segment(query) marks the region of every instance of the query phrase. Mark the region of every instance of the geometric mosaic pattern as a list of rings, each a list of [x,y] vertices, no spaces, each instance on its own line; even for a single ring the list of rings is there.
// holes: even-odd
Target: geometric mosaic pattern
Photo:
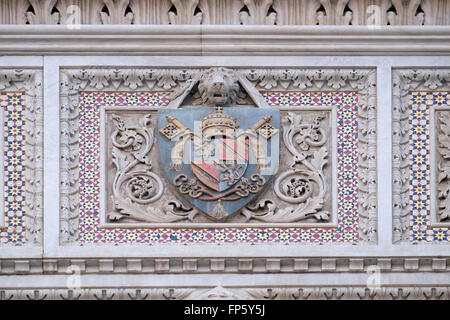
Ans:
[[[93,92],[92,94],[88,93],[84,93],[80,103],[90,104],[95,103],[104,106],[115,106],[136,105],[148,107],[160,107],[167,106],[169,102],[168,97],[170,92],[101,92]]]
[[[4,147],[3,154],[4,176],[3,187],[4,193],[5,227],[0,229],[0,243],[5,243],[17,245],[26,243],[24,222],[25,212],[25,131],[25,112],[24,95],[20,93],[0,93],[0,110],[4,115],[3,131]]]
[[[269,106],[277,107],[294,106],[305,106],[309,105],[314,106],[338,106],[341,104],[348,105],[353,103],[356,98],[356,94],[352,92],[294,92],[288,91],[290,92],[261,92]]]
[[[446,92],[411,92],[409,96],[409,138],[410,143],[409,148],[409,170],[410,174],[409,185],[410,223],[410,240],[416,242],[446,242],[450,241],[450,234],[448,228],[434,227],[431,226],[431,215],[436,213],[431,213],[431,196],[430,165],[431,159],[430,136],[431,126],[430,122],[432,109],[437,106],[442,107],[450,106],[450,95]]]
[[[358,128],[358,118],[357,95],[353,92],[261,92],[270,106],[297,106],[302,104],[315,106],[326,105],[337,107],[338,145],[338,227],[318,228],[230,228],[113,228],[103,229],[98,227],[100,223],[100,205],[99,201],[100,185],[100,148],[99,133],[100,110],[106,106],[141,105],[151,107],[165,107],[168,103],[167,97],[170,92],[82,92],[79,99],[80,169],[79,174],[80,190],[79,243],[85,244],[90,243],[141,243],[145,244],[158,243],[234,243],[238,242],[249,243],[300,243],[355,242],[359,240],[358,217],[358,156],[357,152]]]

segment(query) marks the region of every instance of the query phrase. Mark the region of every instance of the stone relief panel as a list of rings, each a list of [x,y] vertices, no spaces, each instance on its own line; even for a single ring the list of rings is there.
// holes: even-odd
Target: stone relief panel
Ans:
[[[447,122],[449,113],[448,85],[449,72],[445,70],[397,70],[394,74],[394,110],[393,114],[394,128],[393,151],[394,161],[393,165],[394,171],[394,242],[409,241],[417,243],[446,243],[450,240],[448,229],[450,225],[448,217],[448,133]]]
[[[204,24],[253,25],[449,25],[450,7],[446,0],[285,0],[127,0],[9,0],[0,2],[0,24],[64,24],[68,25],[91,24]]]
[[[2,177],[0,215],[0,245],[29,246],[41,245],[42,235],[42,105],[42,72],[34,70],[0,70],[0,117],[2,124],[2,140],[0,144],[1,152],[0,158],[2,162],[0,176]]]
[[[63,154],[61,166],[64,173],[62,183],[61,232],[63,243],[125,243],[268,242],[351,242],[376,240],[376,210],[375,163],[375,112],[374,73],[369,71],[309,70],[238,70],[214,68],[193,70],[153,70],[143,69],[115,70],[95,69],[63,71],[61,103],[65,115],[62,119]],[[203,157],[211,147],[218,158],[185,159],[188,151],[203,150]],[[264,149],[260,143],[275,138],[279,145]],[[263,171],[275,163],[276,172]],[[154,91],[135,91],[145,87],[160,90]],[[325,89],[337,91],[310,91],[305,89]],[[199,128],[195,129],[192,121],[197,120]],[[272,91],[257,89],[262,86]]]
[[[279,223],[305,221],[313,222],[322,221],[329,221],[333,220],[332,195],[332,160],[328,166],[329,152],[332,157],[331,110],[319,111],[281,112],[284,123],[284,141],[280,146],[281,162],[279,171],[283,172],[263,192],[257,181],[253,184],[251,178],[240,179],[239,170],[224,170],[223,179],[231,186],[235,186],[234,196],[227,192],[217,195],[228,202],[232,197],[245,198],[251,193],[260,194],[258,202],[245,208],[237,214],[219,218],[213,215],[206,215],[191,205],[186,206],[176,198],[187,193],[192,200],[206,198],[208,204],[212,195],[209,190],[204,190],[201,183],[192,175],[190,180],[183,180],[184,175],[175,170],[175,181],[170,181],[164,173],[164,161],[159,161],[159,153],[158,147],[148,143],[149,139],[154,140],[153,134],[154,128],[150,127],[152,118],[156,120],[158,114],[145,114],[145,112],[116,110],[108,112],[106,123],[110,125],[105,136],[107,140],[105,153],[108,181],[106,185],[113,187],[108,191],[112,193],[104,198],[107,204],[116,203],[116,208],[106,208],[108,221],[137,221],[153,223],[180,222],[239,222],[243,223],[254,222],[268,222]],[[130,136],[137,140],[129,144],[116,141],[126,141]],[[249,180],[249,184],[244,184],[245,180]],[[163,143],[159,148],[165,148]],[[108,201],[113,196],[114,201]],[[143,215],[137,215],[140,210]],[[149,152],[153,147],[155,151]],[[139,205],[145,205],[139,209]]]

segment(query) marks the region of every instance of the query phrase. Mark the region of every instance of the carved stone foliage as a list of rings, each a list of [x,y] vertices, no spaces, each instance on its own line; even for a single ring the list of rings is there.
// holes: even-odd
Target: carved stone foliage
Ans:
[[[283,138],[284,146],[292,155],[285,160],[289,168],[283,168],[274,184],[273,196],[269,191],[270,198],[261,200],[254,205],[242,209],[240,216],[224,219],[225,209],[221,200],[226,201],[234,195],[238,198],[248,198],[250,194],[259,194],[267,179],[257,173],[246,179],[241,174],[229,181],[229,186],[237,185],[222,198],[209,214],[215,218],[230,222],[265,222],[280,223],[296,222],[311,218],[316,221],[328,221],[331,215],[324,206],[331,198],[328,185],[331,185],[330,170],[325,173],[324,167],[328,164],[330,118],[320,114],[303,120],[301,114],[289,113],[284,118]],[[152,136],[146,125],[150,116],[132,115],[143,123],[136,129],[127,128],[124,121],[113,113],[112,120],[117,123],[111,138],[113,161],[116,167],[116,175],[113,181],[112,194],[116,207],[111,209],[127,213],[126,217],[133,220],[151,222],[173,222],[185,219],[195,222],[194,218],[197,212],[189,208],[174,217],[166,211],[157,218],[153,212],[162,211],[153,204],[162,194],[162,184],[160,178],[152,172],[152,166],[148,155],[150,151]],[[237,77],[233,71],[222,68],[212,68],[202,72],[198,87],[203,105],[228,105],[236,101],[238,89]],[[172,152],[169,170],[182,170],[182,157],[186,142],[193,133],[170,115],[170,122],[161,130],[164,136],[171,139],[182,134]],[[210,193],[195,177],[189,178],[183,173],[176,176],[173,182],[180,193],[194,199],[209,201],[218,197]],[[214,118],[203,121],[203,125],[211,126],[213,121],[220,127],[223,123],[224,115],[221,111],[214,116],[221,116],[222,121]],[[133,155],[128,162],[118,149],[131,148]],[[107,217],[113,222],[124,216],[111,211]],[[146,211],[151,211],[148,215],[137,216],[137,212]],[[136,198],[135,192],[147,196],[147,199]],[[119,188],[126,183],[126,191],[121,193]],[[133,169],[139,161],[143,166],[139,169]],[[257,151],[255,155],[259,164],[260,156]],[[138,205],[148,205],[144,208],[139,209]],[[184,97],[190,87],[185,87]],[[251,138],[251,145],[258,145]],[[321,123],[327,117],[328,124]],[[266,137],[267,139],[275,132],[271,132]],[[272,127],[271,131],[278,130]]]
[[[312,1],[308,0],[273,0],[273,7],[276,14],[276,25],[314,25],[318,24],[318,11],[321,5],[319,1],[317,0]]]
[[[164,194],[164,185],[160,177],[152,171],[152,161],[149,156],[154,141],[153,130],[147,126],[151,123],[151,115],[146,115],[139,120],[139,126],[130,126],[118,114],[112,114],[111,118],[114,123],[114,130],[110,138],[112,161],[116,170],[112,184],[111,198],[113,206],[107,217],[109,221],[119,221],[123,219],[130,219],[134,221],[149,222],[174,222],[187,219],[192,221],[192,208],[186,208],[179,200],[166,201],[162,208],[153,205]]]
[[[253,24],[259,24],[274,25],[276,17],[276,12],[269,12],[270,9],[273,2],[273,0],[243,0],[244,4],[248,11],[240,11],[240,17],[242,24],[246,25]]]
[[[185,205],[177,199],[177,191],[167,187],[165,177],[159,175],[160,170],[153,144],[153,137],[157,114],[115,111],[107,111],[109,126],[107,130],[108,159],[108,183],[113,201],[106,211],[107,222],[149,222],[153,223],[170,222],[210,222],[193,208]],[[232,216],[235,222],[296,222],[300,221],[327,222],[331,216],[331,162],[330,113],[322,111],[296,112],[282,113],[282,141],[286,166],[274,179],[272,193],[275,200],[269,200],[264,194],[258,201],[242,210],[239,215]],[[123,91],[156,90],[186,90],[199,81],[203,72],[199,69],[180,70],[176,69],[94,69],[74,70],[68,69],[61,72],[61,126],[62,130],[61,143],[61,237],[63,242],[71,242],[77,236],[78,212],[78,95],[83,91],[102,91],[119,90]],[[359,153],[359,207],[361,238],[368,241],[376,241],[376,115],[375,74],[372,70],[292,69],[236,69],[235,73],[240,84],[255,90],[274,90],[337,91],[344,90],[358,91]],[[186,183],[180,178],[180,189]],[[253,91],[250,95],[257,96]]]
[[[26,125],[25,156],[23,166],[26,167],[25,182],[25,225],[27,245],[38,245],[42,243],[43,195],[42,182],[43,166],[43,162],[42,130],[43,126],[42,99],[42,72],[33,70],[9,70],[0,70],[0,91],[5,92],[22,92],[25,96],[25,121]]]
[[[385,25],[389,24],[388,17],[388,11],[392,8],[393,4],[391,0],[349,0],[348,3],[348,7],[352,14],[351,25]]]
[[[241,23],[240,16],[240,12],[244,5],[241,0],[200,0],[198,7],[202,14],[202,24],[225,24],[238,25]]]
[[[219,286],[214,288],[126,288],[122,289],[114,288],[70,289],[49,289],[39,288],[34,290],[28,289],[10,289],[0,290],[0,300],[449,300],[449,287],[385,287],[378,289],[371,289],[363,287],[300,287],[247,288],[226,288]]]
[[[66,70],[61,73],[61,91],[60,95],[61,111],[61,199],[61,238],[63,242],[76,238],[78,226],[78,218],[79,186],[78,182],[79,166],[79,126],[78,99],[80,92],[84,91],[147,90],[169,90],[183,84],[195,74],[196,70],[154,69],[86,69],[84,70]],[[151,140],[146,143],[153,143]]]
[[[202,12],[196,12],[196,10],[199,0],[189,0],[185,1],[177,0],[172,0],[171,2],[175,8],[175,12],[173,11],[169,11],[169,20],[171,24],[200,24],[202,17]]]
[[[330,0],[320,0],[320,3],[324,9],[323,11],[319,11],[317,18],[320,25],[348,25],[352,18],[352,12],[346,9],[346,5],[348,4],[348,0],[336,0],[334,1]]]
[[[393,4],[395,7],[395,11],[388,11],[388,20],[391,25],[405,25],[403,24],[419,25],[423,24],[424,16],[424,12],[418,12],[418,10],[421,0],[411,0],[407,2],[404,2],[400,0],[392,0]]]
[[[393,158],[393,241],[396,243],[409,240],[410,210],[411,211],[409,196],[410,170],[409,166],[410,162],[409,145],[409,118],[408,114],[409,100],[409,94],[413,91],[433,91],[440,90],[447,91],[450,89],[448,83],[450,79],[450,72],[447,70],[437,69],[433,70],[427,69],[419,69],[415,70],[396,70],[393,74]],[[445,113],[440,112],[436,112],[435,117],[436,127],[438,131],[436,149],[440,155],[441,160],[436,163],[437,171],[438,196],[439,201],[437,213],[430,213],[437,216],[437,221],[441,221],[446,218],[446,213],[447,208],[446,203],[447,199],[445,182],[447,181],[446,172],[446,141],[447,127],[442,122],[442,118]]]
[[[316,116],[309,121],[304,121],[301,114],[289,112],[284,118],[283,135],[284,146],[292,156],[288,160],[288,169],[280,171],[274,182],[273,191],[276,197],[272,200],[267,198],[261,200],[254,205],[243,209],[242,214],[246,216],[246,221],[256,220],[266,222],[295,222],[311,218],[317,221],[329,221],[331,213],[325,209],[325,202],[330,200],[328,188],[331,184],[330,174],[325,173],[324,167],[328,164],[329,140],[328,126],[321,123],[326,117],[322,115]],[[289,206],[280,206],[284,202]]]
[[[324,204],[330,201],[330,168],[324,169],[328,162],[328,151],[330,146],[329,125],[322,124],[330,120],[323,112],[306,115],[304,121],[301,115],[289,112],[284,118],[285,124],[283,134],[284,146],[292,155],[285,160],[288,161],[275,181],[273,191],[264,194],[271,198],[265,198],[242,210],[241,215],[225,221],[232,222],[296,222],[311,218],[315,221],[328,221],[331,214],[324,209],[332,210]],[[128,111],[130,118],[142,123],[134,128],[128,127],[123,119],[114,113],[111,118],[115,125],[110,139],[112,160],[115,167],[115,177],[107,184],[112,184],[112,198],[115,205],[108,214],[109,221],[120,221],[123,217],[130,221],[153,222],[174,222],[179,221],[202,222],[201,217],[196,218],[198,212],[191,207],[184,207],[176,197],[167,200],[162,211],[155,202],[161,197],[164,188],[160,177],[153,172],[150,151],[153,138],[152,129],[147,127],[150,122],[150,115],[144,116]],[[174,181],[175,186],[181,194],[188,194],[195,199],[210,194],[194,179],[189,179],[183,174],[179,174]],[[254,175],[248,180],[242,178],[236,186],[236,194],[245,198],[251,193],[258,193],[266,180],[261,176]],[[213,217],[220,214],[214,211]],[[239,180],[235,179],[232,184]],[[169,194],[168,189],[165,194]]]
[[[241,70],[246,76],[257,88],[268,90],[290,90],[297,89],[309,91],[332,90],[358,90],[359,136],[358,140],[359,166],[359,206],[361,237],[370,241],[376,241],[376,171],[376,83],[374,72],[363,70],[334,70],[330,69],[316,70],[301,69],[287,70],[253,69],[255,70]]]
[[[6,0],[0,2],[0,24],[67,24],[71,25],[86,24],[186,24],[275,25],[396,25],[449,25],[450,6],[446,0],[288,0],[143,0]]]

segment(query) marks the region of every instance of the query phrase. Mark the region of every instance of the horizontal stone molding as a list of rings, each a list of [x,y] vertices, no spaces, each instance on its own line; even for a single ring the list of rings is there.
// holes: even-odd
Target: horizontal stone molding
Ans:
[[[381,272],[393,273],[416,272],[424,273],[450,272],[450,257],[427,257],[415,256],[413,257],[355,257],[351,258],[341,257],[311,257],[279,258],[275,257],[267,258],[243,257],[235,258],[231,257],[199,258],[82,258],[8,259],[0,260],[0,275],[36,275],[40,274],[57,275],[70,274],[75,268],[79,274],[118,274],[122,273],[145,274],[176,274],[187,273],[191,274],[216,273],[250,273],[254,274],[269,273],[335,273],[339,274],[346,273],[356,274],[361,273],[367,273],[370,268],[375,268]]]
[[[377,27],[357,26],[264,26],[226,26],[216,25],[194,26],[189,25],[181,26],[174,25],[166,26],[155,25],[147,26],[106,25],[98,26],[83,25],[75,29],[71,29],[64,26],[36,25],[37,26],[3,25],[0,29],[0,54],[5,55],[41,54],[50,55],[167,55],[275,55],[279,56],[306,55],[423,55],[448,55],[450,51],[450,27],[446,26],[381,26]]]
[[[182,0],[36,0],[9,0],[0,2],[0,24],[59,24],[75,26],[81,24],[192,24],[212,25],[216,24],[235,25],[390,25],[448,25],[450,21],[450,6],[446,0],[337,0],[333,1],[327,0]]]

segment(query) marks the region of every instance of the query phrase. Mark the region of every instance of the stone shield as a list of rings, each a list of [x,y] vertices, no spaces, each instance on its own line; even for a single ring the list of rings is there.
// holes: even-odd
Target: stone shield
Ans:
[[[217,220],[222,220],[237,212],[243,207],[249,204],[265,187],[271,178],[278,170],[279,152],[279,138],[280,116],[279,111],[270,109],[230,107],[225,108],[199,107],[200,108],[168,109],[158,111],[158,133],[157,140],[161,162],[168,179],[183,197],[203,213]]]

